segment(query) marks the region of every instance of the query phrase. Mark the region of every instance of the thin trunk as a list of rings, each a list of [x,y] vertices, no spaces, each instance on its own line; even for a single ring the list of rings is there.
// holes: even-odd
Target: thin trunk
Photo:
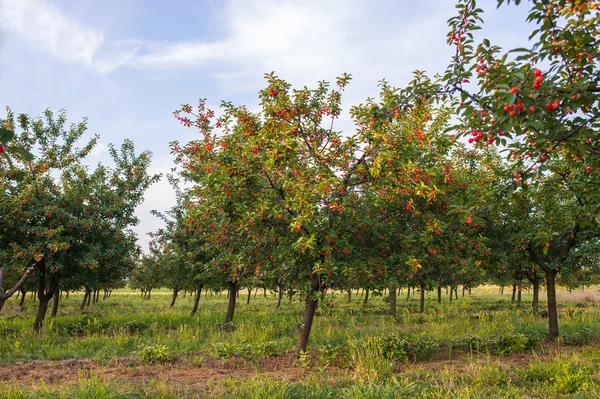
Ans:
[[[201,295],[202,286],[201,286],[197,288],[194,299],[194,303],[193,308],[191,312],[191,316],[193,316],[196,314],[199,304],[199,302]]]
[[[532,280],[533,290],[532,309],[536,314],[539,310],[539,295],[540,281],[539,277],[536,272],[535,274],[534,272],[533,282]]]
[[[390,307],[389,311],[390,315],[391,316],[395,318],[396,317],[397,301],[397,292],[396,287],[394,287],[389,289],[389,301]]]
[[[93,291],[91,288],[90,291],[88,295],[87,296],[87,301],[86,306],[89,307],[90,305],[93,293]]]
[[[306,351],[309,338],[312,327],[315,312],[317,308],[318,304],[317,295],[320,288],[320,276],[316,275],[311,275],[311,292],[306,298],[306,302],[302,325],[300,326],[299,337],[295,353],[296,357],[299,358],[301,353]]]
[[[441,305],[442,299],[442,289],[441,285],[438,285],[437,288],[437,300]]]
[[[503,284],[500,288],[500,294],[503,295],[504,293],[504,288]]]
[[[369,289],[366,289],[365,292],[365,296],[363,301],[363,305],[366,305],[368,301],[369,297]]]
[[[425,299],[425,285],[423,284],[421,284],[420,289],[421,290],[420,295],[420,313],[424,313]]]
[[[458,300],[458,287],[457,286],[455,287],[454,288],[455,299]]]
[[[179,290],[180,289],[176,288],[173,291],[172,300],[170,304],[171,309],[173,307],[174,307],[178,294]]]
[[[149,289],[148,292],[147,296],[147,300],[150,300],[151,298],[151,293],[152,289]]]
[[[228,285],[229,297],[229,301],[227,314],[225,319],[225,323],[232,323],[234,315],[237,296],[239,294],[239,290],[236,282],[232,281],[229,281]]]
[[[48,288],[46,288],[46,264],[44,259],[40,262],[38,262],[36,266],[38,270],[38,288],[37,293],[39,304],[38,310],[34,324],[34,331],[37,332],[41,330],[48,306],[48,304],[56,292],[58,285],[58,275],[53,275],[49,277]]]
[[[20,304],[19,302],[19,307],[23,307],[24,306],[25,296],[26,298],[26,293],[27,291],[22,289],[21,292],[22,296],[21,294]]]
[[[408,287],[407,292],[407,302],[410,298],[410,296],[411,292],[410,287]]]
[[[248,288],[247,304],[247,306],[250,302],[252,290],[251,288]]]
[[[267,289],[265,286],[263,289],[263,295],[266,299],[267,295]]]
[[[353,290],[349,289],[347,291],[348,299],[348,303],[351,303],[352,291]]]
[[[472,290],[470,286],[468,289],[468,295],[470,296],[472,294]]]
[[[279,309],[281,305],[283,294],[283,290],[282,286],[279,286],[278,289],[278,296],[277,309]]]
[[[80,310],[82,310],[85,308],[87,301],[88,303],[88,298],[90,294],[90,289],[88,288],[86,288],[84,295],[83,300],[80,307]]]
[[[54,293],[53,300],[53,305],[51,315],[51,317],[55,317],[57,316],[58,306],[59,308],[60,292],[58,291]]]
[[[511,303],[514,303],[516,298],[516,290],[517,284],[513,284],[512,289],[512,294]]]
[[[556,339],[559,335],[558,316],[557,312],[556,291],[556,287],[555,278],[557,273],[554,269],[550,269],[545,272],[546,276],[547,293],[548,307],[549,331],[549,338]]]
[[[517,288],[518,292],[517,293],[517,307],[519,307],[521,306],[522,294],[522,289],[520,283]]]
[[[465,292],[466,288],[463,284],[462,293],[462,297],[466,296],[465,295]]]
[[[453,300],[453,293],[451,285],[450,288],[449,302],[452,302]],[[448,289],[447,287],[447,291],[448,293]]]

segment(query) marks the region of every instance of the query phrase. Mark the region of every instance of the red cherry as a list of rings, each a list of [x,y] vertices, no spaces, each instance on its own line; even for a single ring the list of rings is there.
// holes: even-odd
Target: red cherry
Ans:
[[[4,146],[0,144],[0,154],[3,154],[5,152],[5,148]]]
[[[509,92],[512,94],[514,94],[518,92],[518,89],[516,87],[512,87]]]
[[[552,103],[548,103],[546,104],[546,108],[549,112],[553,112],[555,109],[555,105]]]
[[[509,105],[507,105],[504,107],[504,111],[507,112],[508,112],[512,111],[513,107]]]
[[[549,247],[552,245],[550,243],[546,243],[546,247],[550,248]]]
[[[536,70],[535,71],[535,76],[540,76],[542,75],[542,71],[538,69]]]
[[[517,114],[517,112],[515,111],[511,111],[509,114],[510,117],[515,117]]]
[[[540,83],[536,83],[538,82],[534,83],[533,88],[535,89],[539,89],[541,87]]]
[[[535,105],[534,107],[533,105],[529,107],[529,109],[531,112],[535,112],[536,108],[535,110]]]

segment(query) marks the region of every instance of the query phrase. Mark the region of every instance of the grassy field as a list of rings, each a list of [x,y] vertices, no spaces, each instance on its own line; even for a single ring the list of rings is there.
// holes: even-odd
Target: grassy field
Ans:
[[[387,305],[383,297],[373,296],[365,306],[356,293],[349,304],[345,294],[327,294],[334,306],[319,309],[309,344],[310,351],[297,360],[292,357],[303,305],[300,301],[284,302],[278,310],[274,295],[252,297],[248,306],[243,290],[239,300],[233,326],[222,324],[228,303],[225,295],[202,296],[197,315],[189,316],[193,298],[181,296],[174,308],[169,308],[170,292],[154,292],[151,300],[144,300],[131,291],[117,291],[107,300],[80,311],[81,293],[62,299],[57,318],[48,318],[41,334],[34,334],[32,328],[35,305],[29,295],[22,310],[14,299],[7,303],[0,316],[0,398],[128,398],[145,397],[168,398],[400,398],[600,398],[600,318],[596,288],[583,292],[559,292],[561,339],[557,342],[545,342],[546,320],[529,309],[530,296],[525,294],[520,309],[510,303],[510,294],[499,295],[496,287],[483,287],[450,303],[446,295],[439,305],[432,294],[427,297],[425,313],[419,315],[417,298],[399,300],[399,316],[394,320],[386,315]]]

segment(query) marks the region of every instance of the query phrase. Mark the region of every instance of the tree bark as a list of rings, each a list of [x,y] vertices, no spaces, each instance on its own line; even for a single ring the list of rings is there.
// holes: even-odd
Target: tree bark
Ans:
[[[196,313],[199,305],[199,301],[201,296],[202,286],[199,286],[196,290],[195,296],[194,299],[194,303],[193,308],[191,312],[191,316],[194,316]]]
[[[83,310],[87,304],[91,289],[90,291],[90,289],[86,287],[84,295],[83,300],[80,306],[80,310]]]
[[[59,291],[58,288],[53,297],[53,305],[51,315],[51,317],[56,317],[59,305],[60,295],[60,289]]]
[[[521,306],[522,294],[522,288],[520,284],[519,284],[517,288],[518,292],[517,293],[517,307],[519,307]]]
[[[239,292],[237,283],[230,280],[228,284],[229,298],[228,310],[225,319],[225,323],[232,323],[234,315],[237,296]]]
[[[246,302],[247,306],[250,302],[252,290],[250,286],[248,289],[247,304]]]
[[[300,326],[299,337],[295,353],[296,358],[299,358],[301,353],[306,351],[309,338],[314,318],[314,315],[318,305],[318,299],[313,299],[318,297],[318,293],[320,289],[320,276],[316,275],[311,275],[311,292],[307,295],[302,325]]]
[[[58,286],[58,281],[59,279],[57,275],[50,276],[48,284],[48,288],[46,288],[46,264],[44,259],[36,264],[38,271],[38,288],[37,293],[39,304],[38,310],[34,324],[34,331],[38,332],[41,330],[48,306],[50,300],[54,295]]]
[[[351,303],[352,291],[353,290],[349,289],[347,291],[348,299],[348,303]]]
[[[453,288],[454,292],[456,301],[457,299],[458,301],[458,291],[457,293],[458,288],[457,286]]]
[[[441,285],[438,285],[437,288],[437,300],[440,305],[442,301],[442,289]]]
[[[411,291],[410,287],[408,287],[407,292],[407,296],[406,300],[408,301],[410,298]]]
[[[516,298],[516,292],[517,284],[513,284],[512,289],[512,294],[511,303],[514,303]]]
[[[546,276],[547,294],[548,308],[549,330],[549,338],[556,339],[559,335],[558,316],[557,312],[556,289],[555,276],[556,278],[557,271],[553,269],[550,269],[545,272]]]
[[[35,269],[35,263],[27,269],[19,280],[12,288],[5,292],[3,287],[4,281],[4,274],[5,272],[3,268],[0,268],[0,312],[4,305],[5,301],[9,299],[15,292],[20,291],[20,289],[29,277],[29,276],[33,274]],[[23,299],[20,301],[23,302]]]
[[[179,290],[180,289],[176,288],[173,291],[172,300],[170,304],[170,308],[174,307],[178,294]]]
[[[365,292],[365,296],[363,301],[363,305],[366,305],[368,301],[369,297],[369,289],[366,289]]]
[[[283,290],[282,286],[279,286],[278,289],[278,296],[277,309],[279,309],[281,305],[283,294]]]
[[[424,313],[425,299],[425,285],[423,284],[421,284],[420,289],[420,313]]]
[[[532,286],[533,286],[533,290],[532,309],[536,314],[539,310],[539,295],[540,281],[539,277],[536,272],[533,277]]]
[[[24,303],[27,291],[23,289],[21,289],[21,297],[20,301],[19,306],[20,307],[22,308],[24,305]]]
[[[397,292],[396,287],[394,287],[389,289],[389,296],[388,294],[390,308],[389,309],[389,315],[395,318],[396,317],[397,303]]]

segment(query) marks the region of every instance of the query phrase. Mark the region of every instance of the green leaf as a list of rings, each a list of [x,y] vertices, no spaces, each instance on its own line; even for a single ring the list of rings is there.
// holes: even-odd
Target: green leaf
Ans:
[[[548,247],[544,245],[543,250],[543,254],[546,255],[548,254]]]
[[[4,128],[0,128],[0,142],[4,143],[8,143],[9,142],[13,139],[14,135],[14,132],[10,130]]]
[[[17,154],[25,160],[30,161],[32,161],[34,157],[33,156],[30,152],[20,147],[16,146],[11,146],[7,149],[12,153]]]

